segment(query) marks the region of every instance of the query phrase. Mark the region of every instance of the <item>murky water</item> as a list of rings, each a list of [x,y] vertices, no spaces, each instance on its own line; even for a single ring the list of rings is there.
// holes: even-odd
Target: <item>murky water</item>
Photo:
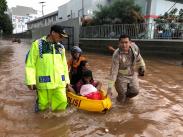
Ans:
[[[28,90],[24,83],[24,68],[25,54],[30,47],[24,43],[18,44],[5,41],[0,41],[0,137],[77,137],[96,137],[98,136],[113,137],[183,137],[183,67],[177,65],[172,61],[153,59],[146,58],[147,72],[145,77],[140,77],[141,90],[139,95],[127,104],[121,105],[115,102],[115,97],[113,100],[113,108],[106,114],[102,114],[86,112],[73,108],[69,108],[64,112],[53,113],[49,112],[39,113],[34,113],[35,92]],[[107,56],[92,54],[87,54],[90,66],[93,71],[95,79],[102,81],[105,90],[107,87],[107,78],[109,71],[111,61],[111,57]]]

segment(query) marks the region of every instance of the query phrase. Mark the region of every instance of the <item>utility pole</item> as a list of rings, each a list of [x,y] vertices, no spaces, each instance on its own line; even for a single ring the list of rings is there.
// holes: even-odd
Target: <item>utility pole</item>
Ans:
[[[38,3],[42,5],[42,16],[44,16],[43,6],[44,8],[45,5],[43,4],[47,2],[42,1]]]
[[[84,0],[82,0],[82,17],[84,17]]]

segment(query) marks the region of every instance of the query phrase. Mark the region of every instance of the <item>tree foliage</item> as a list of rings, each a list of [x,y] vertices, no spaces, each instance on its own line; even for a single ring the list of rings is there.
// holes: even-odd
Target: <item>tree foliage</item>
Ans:
[[[2,26],[3,33],[6,35],[12,34],[13,27],[12,22],[9,16],[10,15],[5,14],[4,15],[0,17],[0,26]]]
[[[175,8],[173,9],[169,12],[165,12],[164,15],[161,15],[156,19],[155,20],[156,23],[183,23],[183,9],[180,9],[179,12],[177,8]]]
[[[13,26],[12,27],[12,22],[9,16],[5,13],[7,10],[7,4],[6,0],[0,0],[0,30],[3,30],[3,34],[9,35],[7,34],[12,34]]]
[[[141,8],[134,3],[134,0],[114,0],[112,4],[104,6],[98,5],[98,9],[100,10],[94,12],[94,16],[93,21],[91,24],[95,25],[110,24],[128,24],[139,23],[143,23],[144,21],[144,19],[142,15],[141,14]]]
[[[0,16],[4,14],[5,11],[7,11],[7,4],[6,0],[0,0]]]
[[[183,26],[183,9],[177,10],[179,9],[175,8],[173,9],[169,12],[165,12],[164,15],[160,15],[157,19],[155,19],[156,24],[157,24],[156,28],[158,31],[162,31],[162,33],[166,33],[170,35],[171,33],[171,37],[178,38],[180,38],[182,34]]]

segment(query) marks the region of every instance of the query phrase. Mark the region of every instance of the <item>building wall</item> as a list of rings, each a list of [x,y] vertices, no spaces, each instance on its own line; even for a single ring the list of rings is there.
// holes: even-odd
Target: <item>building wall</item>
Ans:
[[[29,22],[27,22],[27,26],[29,30],[42,27],[50,25],[55,23],[58,22],[58,11],[53,12],[51,13],[36,19]]]
[[[73,38],[71,38],[71,42],[69,43],[72,43],[74,45],[79,46],[79,41],[80,27],[79,22],[80,18],[76,17],[78,18],[71,19],[66,21],[60,22],[58,22],[59,25],[68,27],[72,27],[73,28],[73,32],[68,32],[74,36],[70,36]]]
[[[37,11],[30,7],[21,6],[17,6],[15,7],[11,7],[13,8],[9,9],[9,14],[11,15],[13,27],[14,27],[13,31],[14,35],[16,33],[21,33],[26,31],[27,29],[27,24],[25,24],[29,21],[34,19],[38,17]]]
[[[139,47],[142,54],[143,55],[158,57],[160,57],[168,59],[182,59],[183,55],[183,41],[182,41],[160,40],[154,41],[156,40],[149,41],[151,40],[134,40],[134,41]],[[80,39],[80,46],[83,51],[87,52],[91,52],[103,54],[110,54],[110,52],[107,48],[108,45],[111,45],[117,48],[118,42],[118,40],[116,39],[88,39],[84,38],[86,39]]]
[[[82,1],[80,0],[73,0],[75,1],[71,0],[68,4],[67,15],[70,15],[70,17],[68,17],[68,19],[73,18],[79,17],[78,16],[78,14],[82,15]]]
[[[16,33],[21,33],[26,31],[27,29],[27,24],[26,23],[31,20],[35,19],[35,15],[30,16],[32,15],[22,16],[16,15],[12,15],[12,19],[13,29],[14,27],[13,31],[14,35]]]
[[[58,7],[58,18],[60,21],[64,21],[68,19],[67,17],[68,13],[67,15],[68,11],[67,12],[68,8],[68,3],[67,3],[63,5]]]
[[[66,21],[60,22],[56,22],[53,24],[59,24],[57,25],[65,26],[65,29],[66,31],[69,35],[69,43],[72,45],[79,45],[79,18],[76,18],[72,19]],[[38,28],[32,29],[32,39],[37,39],[44,35],[45,35],[49,34],[51,25],[46,26],[40,27]]]
[[[105,5],[110,0],[70,0],[69,2],[59,7],[58,8],[58,17],[61,21],[65,21],[71,18],[81,17],[83,12],[82,11],[82,7],[84,10],[84,15],[87,16],[91,16],[93,15],[93,11],[94,11],[98,9],[97,6],[98,4]],[[83,8],[82,5],[82,1],[83,3]]]

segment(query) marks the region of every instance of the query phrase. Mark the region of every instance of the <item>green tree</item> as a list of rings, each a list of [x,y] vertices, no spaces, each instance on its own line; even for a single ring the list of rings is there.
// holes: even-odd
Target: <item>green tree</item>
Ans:
[[[7,35],[12,34],[13,26],[12,27],[12,22],[9,16],[5,13],[7,10],[7,4],[6,0],[0,0],[0,30],[3,30],[3,34]]]
[[[174,38],[178,38],[182,35],[183,25],[183,9],[177,10],[179,9],[175,8],[173,9],[169,12],[165,12],[164,15],[160,15],[157,19],[153,20],[156,22],[157,26],[156,25],[157,30],[164,32],[168,32],[171,33]]]
[[[1,23],[1,21],[0,22],[0,25],[2,22],[2,25],[3,29],[2,27],[3,32],[5,35],[9,35],[12,34],[13,27],[12,22],[9,16],[9,15],[6,14],[1,17],[3,18],[0,18],[0,21],[1,20],[3,20]]]
[[[0,16],[5,14],[4,13],[6,10],[7,12],[7,4],[6,0],[0,0]]]
[[[114,0],[112,4],[104,6],[98,5],[99,10],[94,12],[94,19],[93,24],[126,24],[143,23],[144,21],[144,19],[142,15],[141,14],[141,8],[135,4],[134,0]]]
[[[170,12],[165,12],[164,15],[161,15],[156,19],[155,20],[156,23],[170,23],[168,24],[175,23],[183,23],[183,9],[180,9],[179,12],[177,8],[172,9]]]

